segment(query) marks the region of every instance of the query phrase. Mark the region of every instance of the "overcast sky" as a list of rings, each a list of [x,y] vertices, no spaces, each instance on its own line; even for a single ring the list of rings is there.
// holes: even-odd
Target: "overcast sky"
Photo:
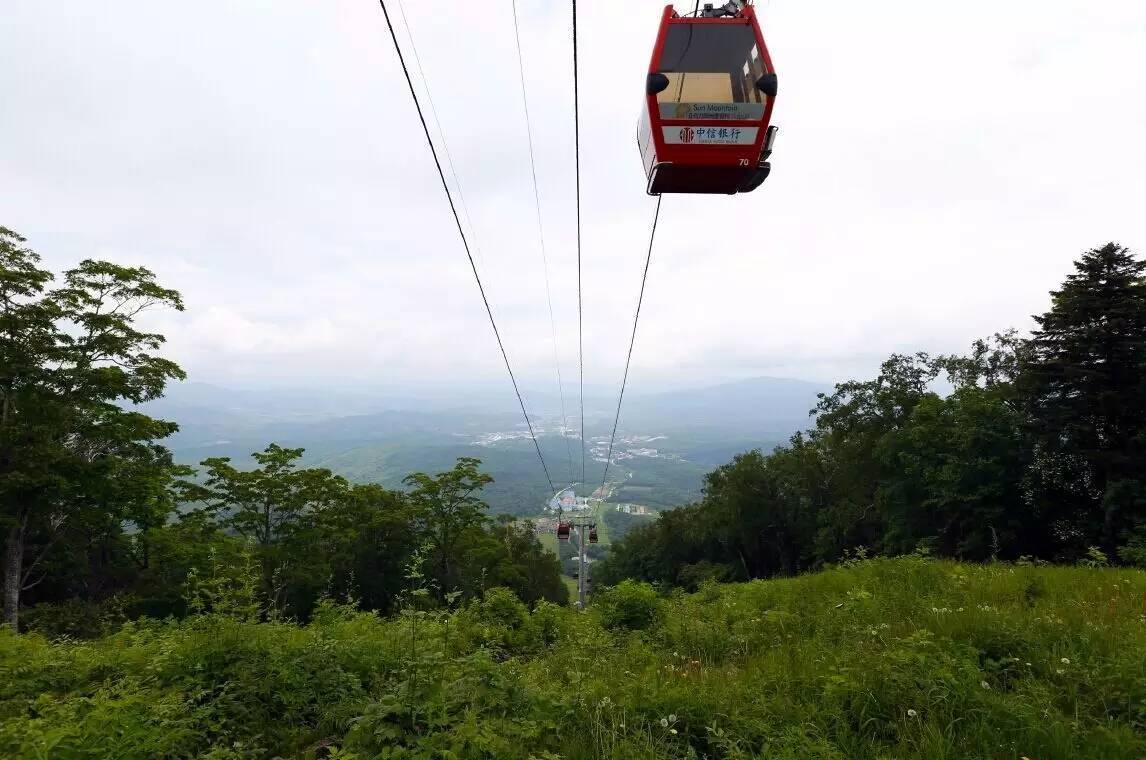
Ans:
[[[56,271],[89,256],[147,266],[186,296],[187,312],[151,318],[169,338],[169,353],[200,382],[295,385],[421,384],[467,379],[508,383],[376,1],[366,0],[199,0],[195,2],[6,0],[0,19],[0,223],[21,232]],[[868,375],[890,351],[951,351],[1009,325],[1025,329],[1082,250],[1113,240],[1146,252],[1146,7],[1142,0],[964,2],[767,0],[758,7],[780,84],[773,123],[780,125],[771,177],[759,191],[738,197],[665,196],[634,359],[632,386],[639,390],[766,375],[833,381]],[[465,195],[482,272],[513,363],[530,385],[553,383],[553,350],[533,202],[509,0],[476,3],[408,1],[405,9]],[[587,384],[611,389],[620,379],[655,200],[647,196],[634,133],[662,2],[582,0],[580,6],[585,365]],[[576,292],[570,20],[568,2],[518,0],[562,371],[568,383],[576,377]]]

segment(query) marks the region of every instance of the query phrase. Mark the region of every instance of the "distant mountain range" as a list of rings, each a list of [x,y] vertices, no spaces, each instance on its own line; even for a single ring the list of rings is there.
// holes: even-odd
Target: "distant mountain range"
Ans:
[[[530,513],[548,489],[519,412],[514,414],[511,403],[493,402],[483,408],[476,394],[459,391],[455,399],[440,395],[427,401],[412,394],[289,390],[249,390],[224,388],[201,383],[182,383],[171,386],[166,396],[143,407],[150,414],[177,422],[181,430],[167,442],[179,460],[194,464],[209,456],[231,456],[239,467],[249,461],[249,454],[271,443],[307,448],[306,463],[325,466],[354,480],[380,482],[395,488],[409,471],[446,469],[458,455],[479,456],[497,481],[486,495],[497,511]],[[619,445],[616,473],[647,485],[662,507],[697,497],[704,473],[748,448],[771,448],[810,423],[808,414],[826,385],[795,380],[761,377],[713,386],[653,394],[627,393],[617,436],[625,439],[657,437],[656,441]],[[559,404],[538,394],[526,400],[556,485],[564,485],[570,470],[579,478],[581,444],[561,438]],[[597,396],[586,399],[586,433],[589,443],[607,439],[612,426],[615,400]],[[587,464],[587,479],[601,478],[602,461]]]
[[[626,425],[658,425],[669,429],[679,426],[727,431],[753,435],[780,434],[786,436],[808,424],[810,411],[816,402],[818,393],[831,391],[831,386],[798,380],[760,377],[714,386],[633,397],[624,404],[623,419]]]

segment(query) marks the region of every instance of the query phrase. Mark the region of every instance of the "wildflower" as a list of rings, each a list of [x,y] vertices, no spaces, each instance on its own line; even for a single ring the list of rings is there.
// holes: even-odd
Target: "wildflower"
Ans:
[[[907,716],[910,718],[915,718],[918,716],[918,712],[914,709],[908,709],[907,712]]]
[[[1064,657],[1060,659],[1060,662],[1065,665],[1069,665],[1070,664],[1070,660],[1068,658]]]
[[[670,734],[672,734],[674,735],[678,733],[676,729],[674,728],[669,730]]]
[[[669,722],[667,718],[662,718],[660,721],[660,726],[661,724],[662,728],[667,728],[669,724]]]
[[[1061,675],[1065,673],[1065,672],[1063,669],[1059,668],[1060,669],[1056,669],[1056,674]]]
[[[670,723],[674,723],[677,721],[677,717],[675,714],[671,714],[667,717]]]
[[[991,688],[988,682],[984,680],[985,681],[981,681],[981,687],[985,689],[989,689]]]

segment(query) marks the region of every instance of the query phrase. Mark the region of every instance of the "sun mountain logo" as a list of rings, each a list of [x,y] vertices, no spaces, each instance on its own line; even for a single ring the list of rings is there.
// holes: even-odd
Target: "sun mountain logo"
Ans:
[[[694,141],[695,137],[695,131],[690,127],[684,127],[680,129],[679,136],[681,142],[686,144]]]

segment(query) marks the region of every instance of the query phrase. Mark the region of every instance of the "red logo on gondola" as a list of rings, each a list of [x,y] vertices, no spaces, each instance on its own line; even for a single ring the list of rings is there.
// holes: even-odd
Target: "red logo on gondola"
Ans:
[[[695,137],[695,133],[693,129],[689,127],[682,127],[679,133],[679,137],[682,143],[691,143]]]

